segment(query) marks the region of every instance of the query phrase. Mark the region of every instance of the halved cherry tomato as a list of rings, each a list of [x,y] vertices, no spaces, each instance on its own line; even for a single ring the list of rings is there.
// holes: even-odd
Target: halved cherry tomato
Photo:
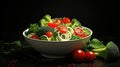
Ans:
[[[81,36],[83,33],[83,32],[82,28],[78,27],[77,26],[74,30],[74,32],[77,36]]]
[[[69,29],[65,26],[60,26],[59,29],[60,33],[66,33],[68,30]]]
[[[39,39],[39,36],[35,34],[31,34],[33,35],[29,38],[35,39]]]
[[[82,35],[81,33],[81,37],[84,38],[87,36],[84,32]]]
[[[67,17],[63,17],[62,22],[65,23],[70,23],[70,19]]]
[[[84,60],[86,55],[85,56],[85,52],[83,50],[77,49],[73,51],[73,59],[76,61],[80,62]]]
[[[60,21],[57,17],[54,22],[57,23],[61,23],[61,19]]]
[[[49,31],[47,33],[46,31],[46,36],[51,37],[53,36],[53,33]]]
[[[58,26],[58,24],[50,22],[48,22],[48,26],[52,28],[54,28]]]
[[[87,51],[86,54],[86,59],[85,57],[86,61],[90,62],[94,61],[95,57],[95,56],[94,52],[90,51]]]

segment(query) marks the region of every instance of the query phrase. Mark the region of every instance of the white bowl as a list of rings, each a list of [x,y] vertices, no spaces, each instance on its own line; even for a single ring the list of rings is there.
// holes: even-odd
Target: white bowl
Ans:
[[[70,55],[74,49],[81,49],[84,45],[88,43],[93,33],[92,30],[86,27],[83,27],[89,30],[90,31],[90,35],[86,37],[83,39],[77,40],[63,41],[46,41],[36,40],[29,38],[25,35],[25,31],[26,32],[30,29],[27,29],[23,31],[23,35],[27,43],[36,50],[41,53],[42,56],[50,58],[63,58],[69,56],[70,56]]]

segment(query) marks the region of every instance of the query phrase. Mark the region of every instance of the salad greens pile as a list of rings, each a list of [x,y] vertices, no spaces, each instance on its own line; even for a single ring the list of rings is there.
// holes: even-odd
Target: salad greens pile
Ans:
[[[26,32],[26,36],[29,38],[40,40],[55,41],[62,41],[75,40],[84,38],[90,35],[90,31],[81,25],[80,21],[79,21],[76,19],[75,18],[71,19],[67,17],[63,17],[53,18],[49,15],[47,14],[41,19],[40,19],[39,23],[30,24],[28,32]]]
[[[21,42],[23,41],[18,40],[10,42],[5,42],[7,41],[0,40],[0,60],[4,59],[2,60],[9,59],[16,59],[14,58],[19,59],[25,59],[23,58],[30,59],[31,57],[31,55],[36,54],[38,53],[39,55],[39,53],[29,46],[28,45],[28,44]]]
[[[5,42],[1,40],[0,41],[0,54],[6,54],[6,55],[21,49],[22,48],[21,41],[17,40],[19,41],[10,42],[12,43]]]
[[[101,41],[95,38],[93,38],[89,43],[87,47],[88,50],[89,48],[89,50],[94,52],[96,56],[103,59],[108,61],[111,60],[118,59],[116,58],[120,57],[118,46],[112,41],[108,42],[105,46],[103,43],[103,41]]]

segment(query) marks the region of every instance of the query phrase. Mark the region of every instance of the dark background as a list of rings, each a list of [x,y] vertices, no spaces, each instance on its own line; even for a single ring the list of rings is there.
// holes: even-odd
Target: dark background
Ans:
[[[2,20],[0,21],[0,40],[6,41],[7,42],[15,41],[15,40],[21,40],[21,41],[24,41],[24,38],[23,38],[22,33],[31,23],[37,23],[45,14],[50,14],[52,17],[63,17],[65,16],[68,17],[72,19],[72,18],[75,18],[78,19],[81,22],[82,25],[86,26],[86,27],[88,27],[93,30],[93,35],[92,35],[92,38],[96,37],[95,38],[97,38],[103,41],[104,43],[107,43],[107,42],[111,41],[111,40],[114,41],[119,47],[120,48],[120,30],[119,30],[120,25],[119,25],[119,21],[118,21],[118,9],[119,7],[118,7],[118,4],[119,3],[118,0],[28,0],[27,1],[25,0],[23,1],[21,0],[19,1],[19,0],[15,1],[14,0],[3,0],[1,3],[2,4],[2,7],[1,10],[2,12],[1,12],[1,18]],[[43,65],[43,66],[46,65],[47,66],[51,65],[51,64],[49,64],[47,65],[46,63],[44,64],[41,63],[40,62],[38,63],[38,62],[36,63],[36,62],[38,59],[35,59],[35,62],[33,62],[33,60],[32,60],[32,63],[27,62],[28,61],[32,59],[29,59],[29,60],[25,61],[24,62],[22,61],[20,62],[20,61],[15,62],[16,63],[21,66],[21,65],[24,65],[25,67],[26,63],[30,66],[32,66],[35,67],[36,65],[34,64]],[[115,67],[119,67],[119,63],[120,63],[120,61],[117,62],[115,62],[108,64],[108,66],[112,67],[115,66]],[[105,65],[103,64],[104,62],[101,62],[100,64],[99,62],[96,62],[99,63],[98,65],[98,67],[100,67],[101,65]],[[8,65],[11,64],[12,60],[11,61],[8,61],[6,62],[5,60],[4,61],[7,63],[8,62]],[[83,64],[77,64],[78,66],[83,66],[84,65],[84,63]],[[57,66],[58,67],[59,65],[58,65],[54,63],[53,65]],[[13,64],[15,60],[13,59]],[[26,62],[25,65],[23,63]],[[107,66],[104,66],[104,67],[107,67]],[[72,67],[71,65],[70,67]],[[7,65],[7,64],[4,64]],[[88,64],[89,67],[89,64]],[[13,67],[13,66],[10,66]]]
[[[2,3],[2,9],[1,7],[2,15],[1,13],[2,19],[2,20],[0,23],[0,40],[9,41],[20,40],[24,40],[22,34],[23,30],[27,28],[29,25],[29,24],[38,22],[45,14],[49,14],[53,17],[61,17],[66,16],[70,18],[75,18],[81,21],[82,25],[86,26],[92,29],[93,31],[93,36],[91,37],[95,37],[106,42],[107,42],[111,40],[117,43],[118,44],[120,44],[119,40],[120,35],[120,31],[118,27],[119,27],[118,20],[118,0],[36,0],[20,1],[16,1],[8,0],[10,1],[4,0]]]

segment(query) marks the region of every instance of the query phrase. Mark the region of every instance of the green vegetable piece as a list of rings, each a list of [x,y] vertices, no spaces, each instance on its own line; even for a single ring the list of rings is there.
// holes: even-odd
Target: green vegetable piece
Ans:
[[[78,26],[81,26],[80,20],[79,22],[77,19],[73,18],[71,21],[71,26],[73,29]]]
[[[52,22],[51,16],[47,14],[44,16],[44,19],[48,22]]]
[[[16,41],[9,43],[2,41],[0,41],[0,54],[8,55],[9,54],[17,51],[21,49],[22,48],[21,41],[17,40],[19,41]]]
[[[43,36],[42,37],[41,35],[40,40],[44,40],[48,41],[47,37]]]
[[[18,46],[22,46],[21,43],[21,41],[17,40],[19,41],[15,41],[10,44],[16,44]]]
[[[102,42],[95,38],[94,38],[90,41],[89,46],[90,47],[95,49],[104,48],[105,46]]]
[[[90,31],[87,29],[83,29],[83,30],[86,35],[90,35]]]
[[[58,41],[58,33],[56,32],[53,33],[52,41]]]
[[[40,22],[40,26],[46,26],[48,22],[47,23],[45,19],[41,19]]]
[[[102,48],[94,49],[92,50],[98,58],[99,57],[100,57],[106,60],[106,59],[108,55],[107,53],[108,51],[106,47]]]
[[[31,33],[37,33],[39,30],[39,25],[35,23],[34,24],[30,24],[30,27],[28,28],[29,30],[30,31],[26,32],[26,36],[27,35]]]
[[[52,22],[52,19],[50,15],[47,14],[39,21],[41,27],[42,26],[47,26],[47,24],[48,22]]]
[[[118,58],[120,55],[118,47],[113,41],[109,41],[111,42],[108,42],[106,46],[108,51],[108,55],[107,60],[113,59],[111,60]]]
[[[71,40],[76,40],[80,39],[80,37],[75,35],[76,34],[72,34]]]

